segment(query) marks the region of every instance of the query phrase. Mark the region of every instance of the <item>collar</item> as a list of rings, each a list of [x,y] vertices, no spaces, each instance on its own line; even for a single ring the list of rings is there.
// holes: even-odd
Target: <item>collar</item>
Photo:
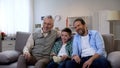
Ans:
[[[45,34],[41,28],[41,32],[45,38],[47,36],[49,32],[46,33]]]

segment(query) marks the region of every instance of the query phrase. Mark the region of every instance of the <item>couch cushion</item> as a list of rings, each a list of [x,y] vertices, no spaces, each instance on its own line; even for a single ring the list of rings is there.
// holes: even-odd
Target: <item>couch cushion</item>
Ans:
[[[113,68],[120,68],[120,51],[116,51],[112,52],[108,54],[108,58],[107,58],[110,63],[112,67]]]
[[[18,58],[20,54],[20,52],[12,50],[10,51],[5,51],[0,53],[0,64],[7,64],[17,61]]]

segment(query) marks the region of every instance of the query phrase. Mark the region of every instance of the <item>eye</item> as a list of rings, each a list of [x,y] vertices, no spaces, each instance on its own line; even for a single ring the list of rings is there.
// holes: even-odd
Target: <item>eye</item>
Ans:
[[[73,27],[76,29],[78,27]]]

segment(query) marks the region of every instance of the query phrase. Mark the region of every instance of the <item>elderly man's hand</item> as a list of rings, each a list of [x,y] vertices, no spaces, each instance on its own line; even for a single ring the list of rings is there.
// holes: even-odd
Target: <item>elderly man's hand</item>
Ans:
[[[31,57],[31,54],[28,52],[24,52],[23,55],[25,58],[26,60],[27,58],[28,62]]]

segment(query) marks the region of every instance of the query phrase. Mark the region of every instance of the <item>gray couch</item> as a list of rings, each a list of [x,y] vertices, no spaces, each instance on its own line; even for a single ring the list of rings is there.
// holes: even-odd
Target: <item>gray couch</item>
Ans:
[[[1,35],[0,38],[0,53],[2,50],[2,46]]]
[[[25,45],[28,38],[29,37],[30,33],[21,32],[17,32],[16,35],[15,50],[9,51],[0,52],[0,68],[16,68],[17,66],[17,61],[20,54],[22,54],[22,52],[24,45]],[[108,54],[107,58],[110,63],[110,64],[112,67],[113,68],[120,68],[120,64],[119,66],[120,61],[119,56],[120,58],[120,51],[115,51],[114,42],[114,36],[111,34],[104,34],[102,35],[104,40],[107,53]],[[34,66],[32,65],[28,65],[28,68],[34,68]],[[0,46],[1,48],[1,43]]]
[[[0,52],[0,68],[17,68],[17,61],[20,54],[22,54],[22,50],[25,44],[26,44],[26,42],[30,34],[30,33],[25,33],[25,32],[18,32],[16,33],[15,50],[3,51],[3,52]],[[0,42],[1,42],[1,41]],[[0,44],[1,45],[1,44]],[[1,46],[0,47],[1,47]],[[2,58],[2,59],[1,59]]]

